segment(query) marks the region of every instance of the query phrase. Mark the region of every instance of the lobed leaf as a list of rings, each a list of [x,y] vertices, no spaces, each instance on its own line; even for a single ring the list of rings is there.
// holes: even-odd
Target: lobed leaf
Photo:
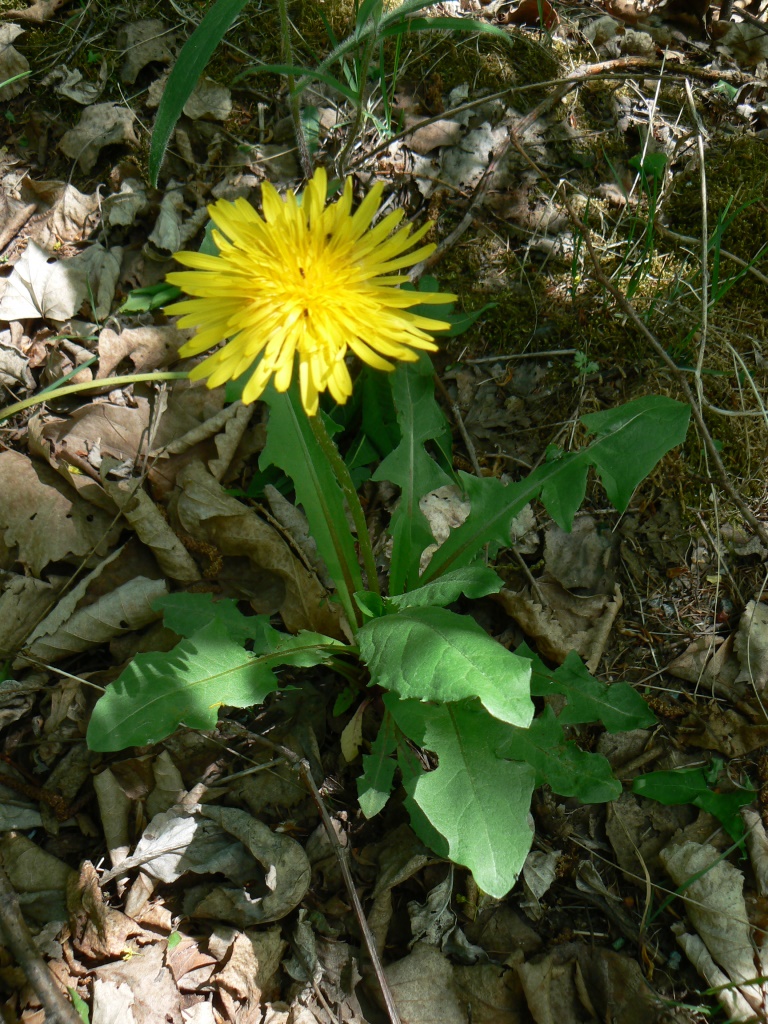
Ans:
[[[386,711],[376,738],[371,747],[371,754],[363,756],[363,774],[356,780],[360,807],[366,818],[370,819],[380,812],[386,804],[391,793],[396,763],[392,756],[397,746],[397,739],[394,718]]]
[[[193,636],[184,640],[170,651],[138,654],[95,705],[88,728],[87,741],[91,750],[110,751],[157,742],[169,735],[182,723],[191,728],[208,729],[214,728],[220,706],[247,707],[261,702],[279,686],[273,670],[282,665],[308,667],[325,662],[330,648],[339,642],[309,631],[290,637],[273,631],[280,641],[276,643],[268,636],[269,648],[257,653],[250,653],[232,639],[225,624],[215,619]]]
[[[755,800],[755,791],[750,788],[727,793],[715,792],[708,784],[705,770],[701,768],[686,770],[652,772],[633,779],[632,790],[637,795],[653,799],[665,805],[691,804],[711,814],[720,821],[734,841],[742,840],[744,833],[744,823],[739,813],[739,808]]]
[[[548,784],[556,794],[567,797],[576,797],[584,803],[601,803],[617,799],[622,791],[621,783],[614,777],[609,762],[602,755],[581,750],[574,741],[565,741],[562,726],[551,708],[547,707],[527,730],[509,726],[504,733],[497,729],[495,733],[501,740],[495,751],[497,756],[523,760],[536,771],[536,785]]]
[[[446,574],[434,581],[400,595],[388,598],[386,603],[388,608],[397,609],[424,607],[443,607],[454,602],[463,595],[469,598],[479,598],[499,591],[503,586],[503,582],[493,570],[484,566],[468,566]]]
[[[437,707],[424,705],[416,701],[400,701],[388,694],[384,701],[400,729],[418,745],[437,754],[440,763],[435,771],[425,772],[412,762],[403,773],[404,785],[410,801],[412,826],[421,840],[440,853],[446,852],[452,860],[469,868],[481,889],[497,899],[505,896],[515,884],[532,842],[533,832],[527,817],[534,785],[534,771],[528,764],[498,758],[489,739],[489,728],[505,728],[474,703],[448,704]]]
[[[445,419],[434,398],[433,369],[430,361],[424,356],[417,364],[400,363],[390,377],[401,437],[398,445],[381,463],[373,476],[374,481],[388,480],[401,489],[400,501],[391,518],[390,528],[393,544],[390,572],[390,593],[396,595],[418,585],[419,564],[422,551],[435,541],[428,523],[419,506],[419,499],[429,492],[453,481],[424,449],[424,443],[437,437],[444,430]]]
[[[469,615],[458,615],[443,608],[405,608],[394,615],[385,615],[368,623],[357,632],[360,655],[371,671],[371,683],[392,691],[404,699],[433,700],[444,703],[476,696],[491,715],[513,725],[527,726],[535,713],[529,695],[530,664],[487,635]]]
[[[600,721],[609,733],[615,733],[648,727],[656,723],[656,717],[638,692],[628,684],[621,682],[605,683],[594,678],[574,650],[570,652],[561,666],[553,670],[548,669],[541,660],[525,644],[515,651],[521,657],[530,658],[532,666],[531,689],[532,696],[545,696],[553,694],[566,695],[568,703],[558,717],[561,724],[577,724]]]
[[[569,530],[575,513],[584,498],[588,468],[595,467],[612,502],[620,512],[625,510],[635,489],[663,455],[685,439],[690,416],[689,406],[662,396],[649,396],[608,411],[582,417],[583,424],[598,437],[591,444],[574,453],[564,453],[539,467],[521,481],[505,485],[495,478],[477,478],[465,473],[459,473],[461,483],[471,502],[471,512],[463,524],[454,531],[434,555],[422,578],[422,582],[429,582],[450,569],[471,563],[487,544],[494,551],[509,545],[509,531],[512,520],[526,504],[540,497],[548,511],[562,529]]]
[[[534,708],[529,696],[530,662],[510,652],[487,634],[471,617],[458,615],[444,608],[407,608],[396,614],[373,619],[358,631],[357,638],[361,658],[369,667],[372,685],[379,685],[403,698],[446,703],[477,697],[490,714],[504,722],[525,727],[530,724]]]

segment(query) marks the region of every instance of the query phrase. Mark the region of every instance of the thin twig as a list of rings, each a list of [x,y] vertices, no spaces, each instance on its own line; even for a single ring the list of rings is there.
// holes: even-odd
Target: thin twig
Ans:
[[[460,434],[465,444],[470,462],[476,475],[481,478],[482,474],[474,444],[471,439],[465,425],[457,402],[453,401],[439,376],[435,372],[434,380],[444,399],[450,408]]]
[[[313,779],[309,762],[287,747],[273,742],[260,735],[238,727],[248,737],[276,754],[282,755],[298,772],[310,794],[318,810],[331,846],[336,856],[346,888],[350,897],[367,950],[380,987],[390,1024],[402,1024],[376,947],[375,939],[369,926],[349,868],[346,852],[340,843],[321,795]]]
[[[707,186],[703,129],[696,107],[689,79],[685,78],[686,97],[693,120],[697,127],[696,137],[699,160],[701,203],[702,208],[701,217],[702,232],[701,243],[701,276],[702,280],[701,315],[702,319],[700,340],[695,375],[696,390],[699,402],[703,403],[703,391],[702,372],[706,348],[708,329],[709,284],[708,257],[709,248],[707,204]]]
[[[17,895],[4,869],[0,866],[0,930],[5,943],[21,968],[24,975],[34,990],[44,1009],[46,1024],[83,1024],[80,1016],[56,985],[52,974],[39,952],[21,912]]]
[[[747,272],[751,274],[764,285],[768,285],[768,277],[760,271],[756,269],[753,265],[727,250],[720,248],[720,256],[728,259],[740,266]],[[655,230],[665,237],[677,243],[695,245],[699,244],[700,240],[694,237],[681,234],[671,230],[662,224],[658,216],[654,222],[654,226]]]

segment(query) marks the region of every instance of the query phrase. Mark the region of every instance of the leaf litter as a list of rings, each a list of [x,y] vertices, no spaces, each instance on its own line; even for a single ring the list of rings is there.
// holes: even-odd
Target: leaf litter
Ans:
[[[2,863],[56,979],[89,1001],[90,1021],[376,1021],[384,1019],[330,843],[292,766],[258,747],[257,731],[306,758],[334,809],[335,836],[354,851],[355,871],[402,1020],[473,1021],[664,1020],[672,998],[678,1020],[697,993],[696,970],[735,1020],[751,1020],[765,1014],[760,922],[765,891],[764,758],[765,615],[758,580],[766,556],[757,539],[722,522],[716,545],[698,525],[675,529],[676,498],[659,479],[625,520],[607,519],[597,500],[567,536],[535,507],[515,533],[502,594],[473,600],[477,621],[511,646],[526,636],[554,667],[541,663],[536,700],[571,713],[562,742],[594,743],[625,784],[652,771],[715,769],[712,798],[755,784],[757,811],[745,806],[747,860],[738,860],[706,800],[665,806],[627,790],[604,805],[554,797],[540,780],[534,805],[535,844],[513,896],[495,901],[424,848],[396,814],[375,826],[357,821],[346,765],[331,763],[332,740],[352,722],[332,712],[318,666],[311,700],[265,704],[258,730],[229,710],[205,734],[182,730],[152,749],[105,762],[82,743],[95,693],[141,651],[171,651],[181,636],[162,624],[156,598],[184,588],[238,602],[259,614],[280,615],[287,627],[344,635],[297,508],[273,507],[276,522],[221,489],[241,490],[252,473],[264,431],[252,413],[198,387],[159,392],[137,384],[9,428],[2,470],[2,648],[11,665],[0,685],[0,719],[9,766],[3,769]],[[120,100],[102,59],[97,69],[57,63],[50,79],[65,117],[50,139],[14,135],[2,154],[1,379],[19,397],[97,357],[79,380],[173,366],[183,334],[150,313],[121,317],[118,307],[134,286],[153,286],[170,270],[169,255],[198,234],[211,196],[249,194],[264,174],[283,185],[298,172],[274,118],[274,147],[259,128],[238,151],[236,170],[217,169],[229,142],[214,122],[249,119],[242,95],[213,78],[201,81],[186,107],[162,196],[147,189],[136,158],[143,136],[140,100]],[[444,378],[487,473],[509,472],[510,457],[532,466],[556,433],[545,410],[555,402],[592,411],[613,405],[623,390],[604,365],[591,381],[559,356],[512,364],[503,350],[487,375],[458,348]],[[476,107],[421,126],[426,107],[402,97],[407,133],[381,156],[403,167],[440,216],[440,181],[469,196],[523,114],[518,106],[437,84],[438,114],[477,98]],[[486,210],[506,223],[525,261],[567,254],[571,278],[537,299],[545,322],[527,324],[528,342],[558,332],[552,295],[578,292],[579,242],[514,147],[505,156]],[[489,4],[487,14],[534,36],[539,20],[567,46],[582,32],[603,60],[650,60],[669,45],[695,59],[691,30],[635,9],[571,23],[564,9],[524,3],[506,14]],[[743,21],[696,42],[723,81],[744,90],[741,105],[728,106],[707,87],[708,113],[759,133],[764,119],[764,33]],[[146,88],[149,110],[163,87],[157,71],[175,60],[180,40],[164,21],[137,19],[114,32],[121,82]],[[546,170],[590,166],[572,129],[588,112],[574,105],[566,123],[543,111],[520,134],[529,156]],[[624,681],[655,681],[638,700],[660,717],[652,727],[629,697],[607,734],[588,726],[606,691],[589,691],[567,656],[576,649],[615,696]],[[464,496],[435,490],[421,506],[438,545],[462,524]],[[2,25],[0,80],[36,66],[20,24]],[[7,1009],[28,1021],[43,1019],[40,1004],[11,966]],[[691,154],[661,114],[651,133],[679,175]],[[617,88],[610,118],[625,133],[646,129],[647,114]],[[613,155],[619,205],[634,209],[625,154]],[[500,292],[495,254],[478,273],[482,301]],[[658,904],[669,887],[682,888],[676,921],[647,901],[651,884]],[[46,24],[58,2],[11,12],[16,20]],[[366,749],[371,723],[362,712],[349,750]],[[3,87],[4,102],[28,95],[28,78]],[[337,114],[323,106],[325,145],[336,130]],[[677,944],[694,967],[674,958]]]

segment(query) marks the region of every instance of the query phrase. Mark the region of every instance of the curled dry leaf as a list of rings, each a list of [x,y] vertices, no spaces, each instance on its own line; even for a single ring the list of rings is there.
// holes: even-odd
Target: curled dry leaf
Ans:
[[[240,842],[264,869],[266,892],[264,896],[253,896],[242,888],[218,887],[204,896],[202,900],[186,908],[193,916],[226,920],[242,928],[278,921],[295,909],[307,893],[311,879],[311,865],[301,845],[287,835],[276,833],[244,811],[234,808],[202,805],[199,813],[214,822]]]
[[[387,967],[385,972],[395,1004],[402,1019],[410,1024],[466,1024],[466,1012],[460,1001],[454,983],[454,968],[446,957],[434,946],[424,943],[417,943],[409,955]]]
[[[89,196],[78,191],[73,185],[58,181],[38,181],[26,178],[21,189],[22,198],[36,204],[37,214],[33,223],[29,225],[29,237],[43,249],[50,252],[63,242],[78,242],[88,237],[98,222],[99,216],[99,199],[97,193]]]
[[[84,173],[90,172],[96,163],[102,148],[108,145],[125,143],[134,146],[139,144],[133,126],[135,115],[129,108],[109,102],[93,105],[85,108],[76,127],[66,132],[59,143],[59,147],[69,158],[76,160]]]
[[[739,987],[746,1000],[757,1010],[763,1006],[762,986],[740,984],[758,976],[747,918],[747,910],[743,894],[744,876],[740,870],[721,858],[720,852],[714,846],[687,841],[681,844],[668,847],[659,855],[665,868],[677,886],[685,884],[686,913],[714,960]],[[689,880],[698,874],[694,881]]]
[[[53,663],[71,655],[108,642],[114,638],[142,628],[161,616],[151,607],[156,599],[169,593],[166,580],[151,580],[144,577],[137,577],[85,607],[78,610],[52,634],[39,636],[30,644],[27,654],[48,663]]]
[[[735,682],[746,682],[761,693],[768,681],[768,605],[752,600],[747,605],[741,617],[734,645],[741,668]]]
[[[571,593],[545,572],[537,581],[537,595],[527,588],[517,592],[505,589],[492,596],[522,628],[527,635],[534,638],[542,655],[561,665],[569,652],[575,650],[584,661],[589,671],[594,673],[599,663],[611,628],[623,602],[619,586],[614,586],[613,596],[603,595],[580,597]]]

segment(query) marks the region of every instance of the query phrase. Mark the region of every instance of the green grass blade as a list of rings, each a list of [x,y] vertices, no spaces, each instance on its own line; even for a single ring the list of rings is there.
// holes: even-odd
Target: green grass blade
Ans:
[[[216,48],[248,0],[217,0],[184,45],[170,74],[159,107],[150,145],[149,164],[150,181],[156,188],[161,165],[174,128],[185,105]]]

